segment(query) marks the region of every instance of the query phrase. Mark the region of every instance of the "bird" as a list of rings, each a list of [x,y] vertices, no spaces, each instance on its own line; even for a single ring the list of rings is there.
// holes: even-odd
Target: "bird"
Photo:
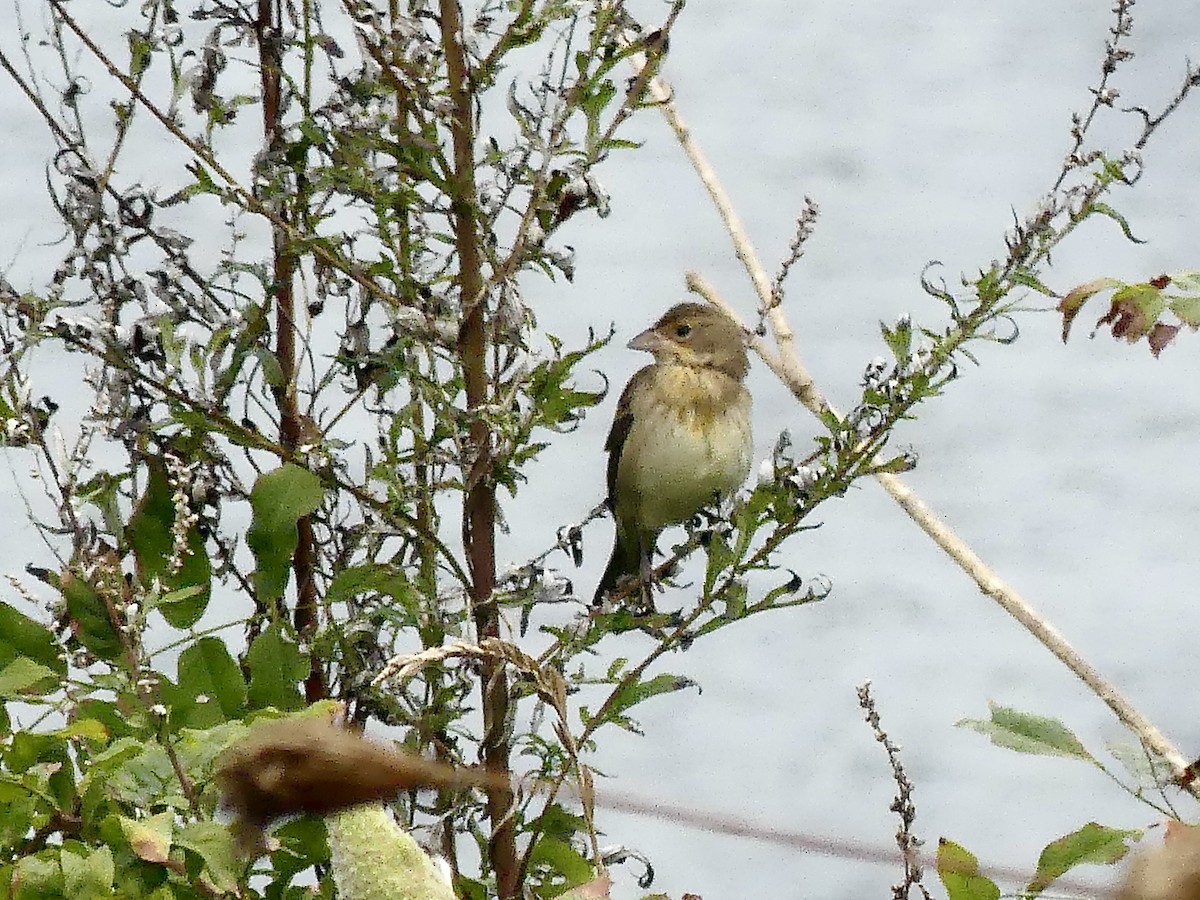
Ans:
[[[605,446],[608,455],[606,503],[617,523],[612,553],[592,601],[598,607],[623,578],[639,576],[644,609],[653,610],[649,590],[652,579],[651,557],[659,534],[666,526],[686,521],[706,505],[731,495],[749,475],[753,446],[750,395],[744,383],[749,368],[743,329],[718,307],[688,301],[671,307],[654,325],[628,342],[628,348],[651,353],[655,361],[635,373],[621,394]]]

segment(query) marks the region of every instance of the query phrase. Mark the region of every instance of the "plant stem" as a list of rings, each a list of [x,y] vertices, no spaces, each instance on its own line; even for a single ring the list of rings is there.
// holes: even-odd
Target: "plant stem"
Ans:
[[[294,452],[301,442],[301,423],[297,403],[296,330],[294,284],[296,258],[291,249],[286,226],[290,221],[290,214],[285,202],[278,202],[274,210],[281,223],[272,223],[273,259],[273,284],[276,318],[275,353],[281,372],[280,383],[273,391],[280,418],[280,442],[283,447]],[[259,0],[256,27],[262,91],[264,143],[270,151],[277,149],[281,139],[282,13],[279,0]],[[312,517],[307,515],[297,521],[298,541],[292,562],[297,594],[293,620],[298,636],[310,638],[318,626],[318,609],[315,576],[315,540]],[[306,700],[311,704],[328,695],[320,659],[314,652],[311,657],[311,668],[305,683]]]
[[[451,181],[451,208],[459,266],[459,288],[463,314],[457,347],[463,370],[467,408],[470,415],[470,457],[466,460],[463,538],[471,580],[471,601],[478,639],[499,638],[499,616],[495,601],[495,489],[492,473],[492,435],[483,411],[489,400],[486,318],[481,248],[477,225],[478,203],[475,179],[473,93],[463,41],[462,15],[456,0],[440,0],[441,35],[453,110],[451,124],[454,169]],[[489,855],[500,900],[519,897],[515,821],[512,815],[513,794],[508,785],[510,748],[506,728],[508,717],[508,685],[503,663],[490,658],[484,662],[482,677],[483,753],[485,767],[495,775],[504,777],[503,785],[487,789],[487,804],[492,826]]]

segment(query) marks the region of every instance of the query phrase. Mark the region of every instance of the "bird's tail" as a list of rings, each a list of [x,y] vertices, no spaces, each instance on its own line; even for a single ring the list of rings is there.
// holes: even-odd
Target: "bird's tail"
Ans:
[[[622,579],[629,577],[638,577],[642,568],[642,542],[635,531],[630,534],[618,524],[611,556],[594,595],[593,606],[600,606],[606,595],[614,589]],[[647,544],[652,548],[653,542],[652,538]]]

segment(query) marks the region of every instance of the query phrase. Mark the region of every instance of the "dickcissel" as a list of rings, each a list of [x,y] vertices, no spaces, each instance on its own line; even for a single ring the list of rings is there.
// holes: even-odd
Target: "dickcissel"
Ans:
[[[741,327],[717,308],[699,303],[682,303],[671,308],[651,327],[629,342],[628,348],[650,352],[655,361],[635,373],[621,394],[605,448],[609,455],[607,471],[607,503],[615,518],[616,532],[612,554],[593,599],[598,606],[623,578],[640,576],[641,596],[650,609],[651,557],[660,531],[669,525],[686,521],[706,505],[730,494],[744,482],[750,470],[752,453],[751,398],[744,384],[749,365]]]

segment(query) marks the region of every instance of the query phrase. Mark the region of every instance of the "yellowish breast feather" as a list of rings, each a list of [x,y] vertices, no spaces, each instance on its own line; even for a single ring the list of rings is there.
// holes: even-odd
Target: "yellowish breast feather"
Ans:
[[[749,394],[741,382],[713,369],[661,365],[649,390],[641,391],[631,407],[633,422],[624,446],[617,476],[619,495],[629,499],[630,507],[617,511],[638,520],[644,527],[655,529],[685,520],[707,504],[736,490],[747,477],[751,465],[752,443]]]

